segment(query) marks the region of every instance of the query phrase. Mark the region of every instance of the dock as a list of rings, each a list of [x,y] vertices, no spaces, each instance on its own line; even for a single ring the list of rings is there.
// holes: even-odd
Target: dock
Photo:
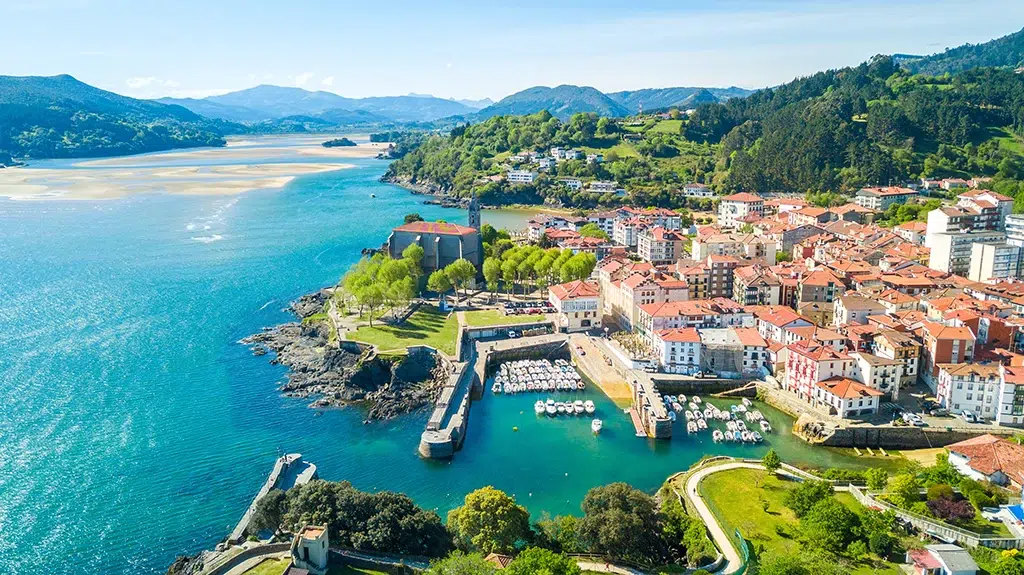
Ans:
[[[643,425],[642,421],[640,417],[634,408],[631,407],[624,411],[626,411],[630,417],[635,429],[637,437],[647,437],[647,433]]]
[[[246,531],[260,499],[273,489],[279,489],[283,491],[306,483],[317,478],[317,469],[315,465],[302,459],[301,454],[295,453],[282,456],[277,459],[271,472],[238,524],[232,531],[228,541],[234,545],[244,540]]]

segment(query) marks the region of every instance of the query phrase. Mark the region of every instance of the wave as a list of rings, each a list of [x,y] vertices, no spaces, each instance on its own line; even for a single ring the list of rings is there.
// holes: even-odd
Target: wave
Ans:
[[[258,309],[261,310],[262,310],[266,308],[275,301],[277,301],[272,299],[264,304]]]
[[[192,240],[204,243],[210,243],[222,240],[225,238],[219,234],[215,234],[210,236],[205,236],[191,237]]]

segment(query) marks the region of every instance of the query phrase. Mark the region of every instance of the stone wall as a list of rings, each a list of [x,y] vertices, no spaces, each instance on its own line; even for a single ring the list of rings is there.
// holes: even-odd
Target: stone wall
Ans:
[[[920,449],[941,447],[981,435],[981,431],[949,430],[938,428],[921,428],[909,426],[894,427],[888,424],[878,426],[864,426],[842,427],[835,430],[833,434],[822,441],[821,445],[836,447],[847,447],[895,449]],[[1009,436],[1013,433],[1009,430],[994,429],[985,431],[996,434]]]
[[[659,379],[658,374],[651,374],[651,378],[661,394],[679,395],[679,394],[700,396],[733,391],[737,390],[734,397],[756,397],[757,393],[754,387],[747,389],[739,390],[749,383],[745,380],[721,379],[699,379],[693,380]]]

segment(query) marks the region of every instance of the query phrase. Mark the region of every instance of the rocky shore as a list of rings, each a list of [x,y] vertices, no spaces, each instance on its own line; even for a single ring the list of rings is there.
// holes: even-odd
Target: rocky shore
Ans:
[[[271,362],[289,367],[286,382],[279,388],[286,396],[311,399],[310,408],[338,407],[356,404],[367,406],[367,419],[387,419],[433,404],[452,369],[442,357],[427,351],[396,357],[379,357],[371,347],[351,341],[331,342],[328,322],[309,318],[322,312],[330,294],[326,289],[304,296],[291,303],[290,310],[302,321],[283,324],[245,338],[240,343],[250,346],[255,355],[275,354]]]

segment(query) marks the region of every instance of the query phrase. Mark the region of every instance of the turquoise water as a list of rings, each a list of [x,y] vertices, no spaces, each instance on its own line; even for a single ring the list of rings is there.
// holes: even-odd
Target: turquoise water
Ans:
[[[379,245],[404,214],[416,210],[426,217],[464,222],[464,212],[430,206],[399,188],[376,182],[386,165],[372,160],[347,161],[357,168],[299,178],[282,190],[253,192],[231,197],[195,197],[154,194],[104,202],[0,202],[0,573],[159,573],[178,555],[213,547],[238,519],[281,450],[300,452],[318,465],[322,478],[351,480],[358,488],[404,490],[425,506],[444,513],[470,490],[489,483],[517,494],[532,512],[573,513],[587,488],[619,479],[648,490],[706,453],[760,454],[765,448],[727,448],[680,433],[670,442],[656,443],[634,437],[628,421],[611,402],[590,390],[606,428],[595,438],[586,419],[537,419],[531,407],[537,396],[487,397],[473,408],[465,449],[451,462],[425,462],[415,454],[425,412],[365,427],[357,409],[333,410],[319,416],[302,401],[282,397],[275,391],[285,372],[235,342],[263,327],[292,319],[280,309],[290,300],[336,280],[364,247]],[[826,450],[810,454],[792,438],[771,437],[786,459],[841,460]],[[484,212],[485,221],[502,215]]]

